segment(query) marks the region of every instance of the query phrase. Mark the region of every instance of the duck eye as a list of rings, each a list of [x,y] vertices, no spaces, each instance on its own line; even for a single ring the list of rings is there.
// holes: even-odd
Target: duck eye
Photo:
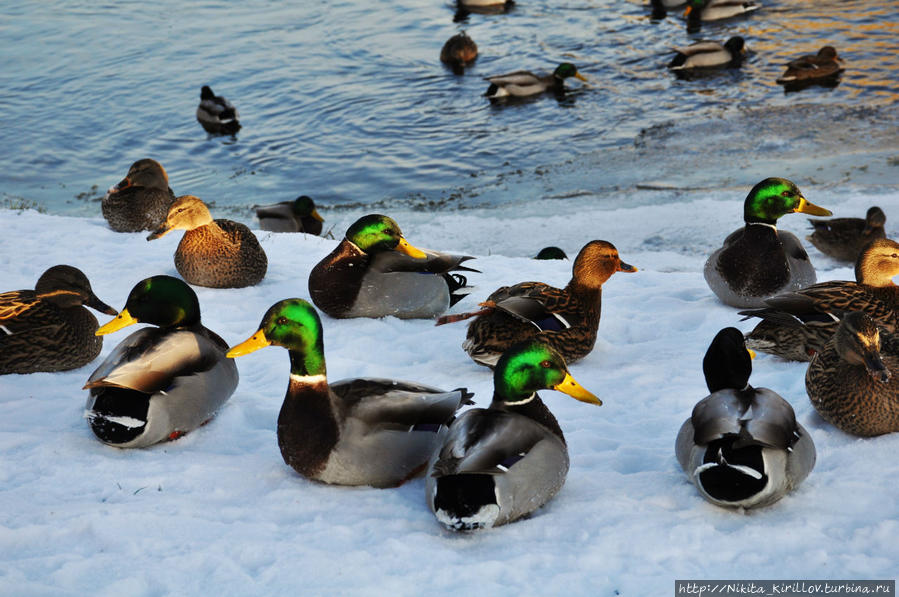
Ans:
[[[286,325],[288,320],[286,319],[288,318],[281,316],[283,317],[279,317],[276,322],[279,325]]]
[[[788,198],[792,196],[792,195],[791,191],[787,190],[786,190],[781,193],[781,196]]]
[[[541,368],[542,367],[545,368],[549,368],[553,365],[552,364],[549,360],[545,360],[540,363]]]

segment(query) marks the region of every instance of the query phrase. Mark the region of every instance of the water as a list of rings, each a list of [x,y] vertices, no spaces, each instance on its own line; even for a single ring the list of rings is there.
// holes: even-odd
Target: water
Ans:
[[[832,169],[810,161],[813,157],[865,173],[866,180],[896,182],[899,13],[893,0],[763,0],[763,9],[746,18],[705,26],[699,35],[688,35],[677,13],[652,24],[648,6],[638,2],[521,0],[507,15],[475,15],[454,23],[455,3],[437,0],[351,1],[281,3],[262,1],[160,2],[26,1],[0,9],[4,69],[0,73],[0,108],[3,114],[0,201],[8,206],[31,205],[52,213],[99,216],[99,198],[138,158],[154,157],[167,168],[175,194],[193,193],[214,204],[216,213],[251,222],[249,205],[291,199],[302,192],[313,196],[324,210],[376,206],[451,209],[639,186],[699,186],[740,179],[789,162],[799,171],[827,178]],[[548,71],[561,61],[573,61],[590,80],[588,87],[572,80],[570,94],[494,106],[484,98],[485,76],[522,68]],[[673,47],[699,38],[723,40],[736,33],[745,37],[751,53],[743,68],[689,81],[675,79],[665,68]],[[773,82],[794,55],[814,52],[826,42],[837,46],[847,69],[840,86],[787,94]],[[193,116],[203,83],[230,99],[240,111],[243,128],[234,138],[207,136]],[[464,76],[455,76],[437,60],[443,41],[462,28],[479,44],[480,58]]]

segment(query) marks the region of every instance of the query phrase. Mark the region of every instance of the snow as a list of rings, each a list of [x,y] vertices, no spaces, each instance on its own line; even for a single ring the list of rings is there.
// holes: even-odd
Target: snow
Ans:
[[[558,418],[568,441],[572,465],[561,493],[531,518],[482,532],[457,534],[444,530],[426,506],[420,477],[396,489],[334,487],[307,481],[282,462],[274,431],[289,374],[286,351],[270,347],[237,360],[241,384],[213,421],[177,440],[137,451],[110,448],[95,439],[82,415],[87,395],[81,388],[94,368],[133,329],[105,336],[102,357],[77,371],[0,376],[0,595],[168,595],[481,594],[670,595],[675,579],[881,579],[894,577],[899,556],[898,434],[863,440],[840,432],[816,416],[804,389],[805,365],[761,355],[755,360],[751,384],[774,389],[789,401],[817,444],[818,466],[797,490],[769,508],[747,512],[724,510],[703,501],[677,465],[673,445],[679,427],[706,390],[701,370],[702,355],[718,329],[732,324],[747,332],[751,325],[713,297],[701,274],[706,255],[739,224],[745,190],[682,194],[671,190],[619,205],[590,196],[541,204],[441,213],[414,211],[391,213],[414,246],[475,255],[472,294],[453,308],[454,313],[471,309],[497,286],[532,279],[563,286],[570,277],[571,261],[531,261],[541,246],[559,245],[572,257],[591,238],[609,239],[639,272],[612,276],[605,288],[599,339],[591,355],[570,367],[575,378],[605,402],[597,408],[548,390],[540,393]],[[1,211],[0,262],[3,290],[30,288],[47,267],[64,262],[83,269],[100,298],[119,310],[135,282],[158,273],[176,274],[172,258],[180,233],[148,244],[144,234],[112,233],[101,218],[72,218],[29,212]],[[361,376],[393,377],[445,388],[468,386],[480,407],[492,397],[492,375],[461,352],[466,323],[436,327],[428,320],[334,320],[323,315],[329,379]],[[270,261],[267,277],[257,287],[228,290],[197,288],[205,324],[234,345],[255,332],[264,312],[275,301],[293,296],[308,298],[307,272],[337,244],[332,239],[256,231]],[[841,216],[860,215],[873,203],[886,208],[888,234],[896,236],[896,190],[816,188],[797,181],[809,199]],[[822,280],[851,278],[853,271],[808,248]],[[323,213],[336,232],[344,230],[361,212]],[[804,234],[805,216],[786,216],[782,228]]]

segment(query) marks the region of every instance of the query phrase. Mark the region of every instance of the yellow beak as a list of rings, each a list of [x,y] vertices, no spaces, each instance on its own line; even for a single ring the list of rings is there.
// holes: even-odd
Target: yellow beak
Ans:
[[[566,394],[580,401],[598,405],[602,405],[602,401],[593,394],[584,388],[567,372],[565,378],[557,385],[551,388]]]
[[[574,77],[582,81],[587,82],[588,80],[585,76],[578,72],[577,71],[574,75]]]
[[[408,243],[405,239],[401,237],[399,242],[396,248],[396,250],[412,257],[421,259],[427,257],[426,253]]]
[[[751,359],[754,359],[756,356],[756,352],[748,348],[746,349],[749,354]]]
[[[115,332],[130,325],[138,323],[138,320],[131,316],[127,309],[123,309],[116,317],[96,330],[95,335],[100,336]]]
[[[233,358],[246,355],[260,349],[271,345],[271,341],[266,338],[264,332],[260,329],[252,336],[243,342],[229,349],[226,355],[229,358]]]
[[[319,214],[315,208],[314,207],[310,215],[316,220],[320,222],[324,222],[324,221],[323,217]]]
[[[831,216],[832,212],[829,210],[818,206],[808,201],[804,197],[800,197],[800,205],[793,211],[796,212],[819,216]]]

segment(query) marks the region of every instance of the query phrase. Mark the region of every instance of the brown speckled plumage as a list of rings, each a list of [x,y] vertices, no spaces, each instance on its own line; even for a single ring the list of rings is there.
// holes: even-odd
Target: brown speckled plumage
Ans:
[[[828,220],[809,219],[814,231],[805,238],[823,253],[838,260],[855,263],[863,248],[870,242],[879,238],[885,238],[885,232],[884,227],[886,219],[884,212],[878,207],[874,206],[868,209],[865,218],[836,218]]]
[[[86,309],[85,305],[114,316],[115,311],[95,296],[85,275],[79,269],[65,265],[58,265],[47,270],[38,280],[34,290],[11,291],[0,294],[0,374],[67,370],[80,367],[94,360],[102,349],[102,338],[94,336],[99,324],[96,317]]]
[[[539,338],[559,352],[568,363],[585,357],[592,350],[596,340],[601,310],[602,286],[615,271],[633,272],[637,269],[621,261],[617,250],[610,242],[596,240],[586,244],[573,263],[573,277],[564,289],[556,288],[541,282],[526,282],[500,288],[490,295],[483,305],[485,309],[475,314],[476,318],[469,325],[464,349],[477,362],[492,367],[501,354],[514,344],[532,338]]]
[[[154,230],[160,226],[165,219],[169,208],[176,198],[169,187],[167,174],[161,164],[154,160],[147,158],[134,162],[123,180],[111,188],[102,201],[101,208],[104,217],[112,229],[119,232],[133,232],[145,230]]]
[[[799,291],[767,299],[768,308],[744,311],[740,314],[759,317],[763,319],[747,336],[747,345],[751,348],[791,360],[807,361],[820,350],[836,330],[838,318],[849,311],[864,311],[889,331],[899,334],[899,287],[891,281],[899,272],[899,243],[889,239],[878,239],[866,247],[856,264],[856,281],[834,281],[815,284]]]
[[[812,404],[823,418],[847,433],[862,436],[872,436],[899,431],[899,343],[899,336],[880,330],[870,317],[860,312],[854,312],[844,317],[834,335],[812,361],[806,375],[806,388]]]
[[[267,258],[257,239],[250,229],[241,223],[222,219],[212,220],[209,210],[197,196],[181,196],[172,206],[162,227],[149,236],[148,241],[159,237],[174,229],[186,229],[185,233],[177,248],[174,259],[177,271],[188,283],[201,286],[220,288],[246,287],[259,283],[264,277],[267,270]]]

